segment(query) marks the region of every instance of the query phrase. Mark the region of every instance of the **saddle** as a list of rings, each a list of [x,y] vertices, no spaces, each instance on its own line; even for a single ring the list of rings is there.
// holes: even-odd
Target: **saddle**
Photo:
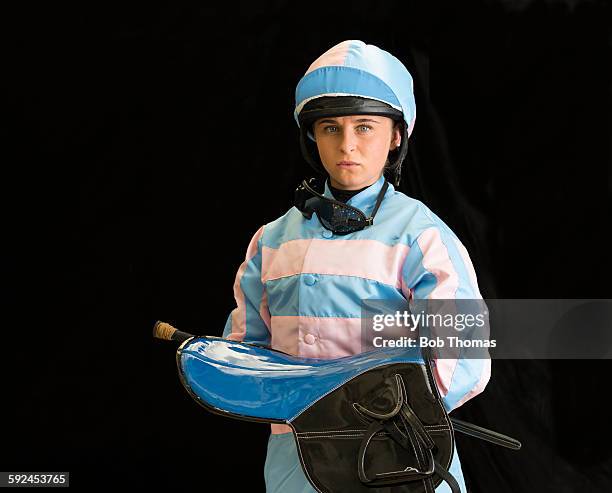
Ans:
[[[519,449],[522,444],[510,437],[449,417],[444,407],[427,358],[408,353],[405,348],[386,348],[331,360],[301,358],[260,345],[232,341],[217,337],[197,337],[178,331],[167,324],[158,322],[154,330],[155,337],[182,341],[176,355],[180,380],[191,396],[208,411],[234,418],[258,422],[287,424],[292,428],[304,473],[316,491],[324,493],[432,493],[442,481],[446,481],[454,493],[460,493],[458,483],[448,471],[454,450],[454,429],[508,448]]]

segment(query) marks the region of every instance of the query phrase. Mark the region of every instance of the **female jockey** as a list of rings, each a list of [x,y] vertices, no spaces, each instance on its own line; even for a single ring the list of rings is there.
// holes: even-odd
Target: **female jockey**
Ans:
[[[234,292],[237,305],[228,318],[223,336],[231,340],[264,344],[288,353],[309,358],[337,358],[361,352],[361,299],[391,300],[481,298],[477,280],[468,252],[450,228],[424,204],[394,189],[399,185],[402,165],[416,118],[412,77],[403,64],[388,52],[358,40],[348,40],[335,45],[312,63],[297,85],[294,117],[299,127],[302,153],[311,166],[325,177],[324,187],[317,192],[314,181],[303,183],[296,193],[296,205],[276,220],[262,226],[253,237],[235,279]],[[267,493],[315,492],[302,470],[290,426],[272,423],[264,472]],[[482,392],[490,377],[490,360],[435,360],[434,376],[448,412]],[[463,492],[467,491],[456,449],[449,469]],[[435,492],[450,492],[449,486],[443,481]]]

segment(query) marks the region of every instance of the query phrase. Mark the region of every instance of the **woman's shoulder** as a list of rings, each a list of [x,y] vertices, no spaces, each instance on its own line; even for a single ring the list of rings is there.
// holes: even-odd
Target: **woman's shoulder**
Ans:
[[[396,229],[401,229],[409,243],[414,241],[425,232],[433,229],[437,230],[444,235],[449,235],[455,239],[457,238],[455,234],[449,226],[429,207],[423,202],[415,198],[409,196],[403,192],[395,190],[392,195],[385,212],[388,220],[396,224]]]
[[[289,239],[300,237],[302,230],[303,217],[300,211],[294,206],[275,220],[264,224],[263,229],[263,240],[265,245],[277,249],[279,245]]]

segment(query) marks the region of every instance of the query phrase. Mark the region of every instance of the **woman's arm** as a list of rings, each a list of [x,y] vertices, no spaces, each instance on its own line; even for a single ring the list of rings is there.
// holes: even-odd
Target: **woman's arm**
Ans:
[[[261,280],[262,246],[262,240],[264,225],[255,234],[249,244],[244,262],[239,267],[234,284],[234,295],[237,307],[229,314],[223,333],[223,337],[231,340],[268,345],[270,344],[270,318],[265,287]]]
[[[456,236],[450,231],[437,226],[433,226],[424,230],[411,245],[402,269],[402,291],[406,299],[482,299],[477,283],[476,275],[467,251]],[[472,359],[462,358],[455,359],[435,359],[434,374],[447,411],[457,408],[471,398],[483,391],[490,378],[491,370],[491,359]]]

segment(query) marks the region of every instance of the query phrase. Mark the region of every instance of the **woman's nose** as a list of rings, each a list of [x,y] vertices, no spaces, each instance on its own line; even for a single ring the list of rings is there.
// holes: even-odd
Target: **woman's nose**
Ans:
[[[348,130],[344,130],[341,136],[340,148],[341,152],[346,153],[352,152],[356,146],[356,137],[349,128]]]

